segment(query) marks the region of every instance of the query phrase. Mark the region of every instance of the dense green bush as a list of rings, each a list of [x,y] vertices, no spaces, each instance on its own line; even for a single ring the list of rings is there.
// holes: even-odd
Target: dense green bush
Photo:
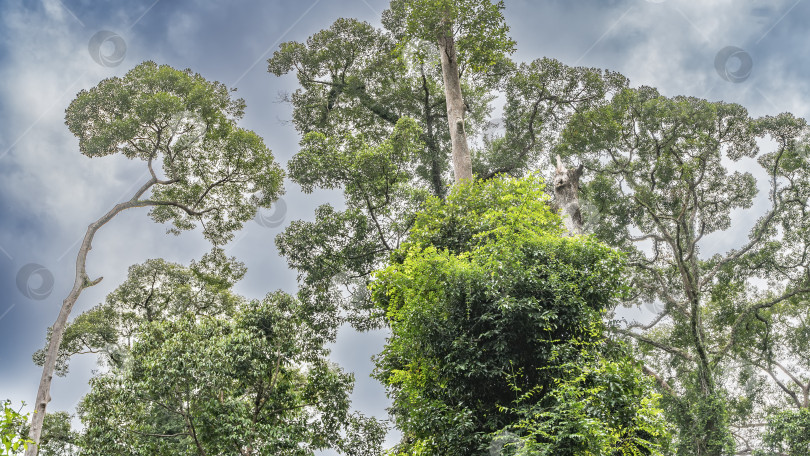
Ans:
[[[602,316],[622,291],[623,256],[588,237],[565,237],[560,218],[549,209],[542,179],[532,177],[521,179],[498,178],[481,183],[457,185],[445,201],[432,200],[418,217],[408,242],[394,253],[387,268],[377,273],[371,292],[375,303],[385,309],[392,336],[377,360],[376,377],[386,384],[393,403],[391,414],[404,436],[395,454],[472,455],[488,449],[495,454],[512,454],[521,449],[537,454],[652,454],[667,435],[656,400],[638,367],[628,359],[622,347],[605,339]],[[506,434],[514,436],[509,443],[501,444]]]

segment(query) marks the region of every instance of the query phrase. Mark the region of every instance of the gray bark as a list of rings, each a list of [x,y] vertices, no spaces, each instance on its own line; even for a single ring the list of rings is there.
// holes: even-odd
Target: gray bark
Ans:
[[[455,41],[451,31],[438,37],[438,46],[440,52],[449,126],[452,146],[452,158],[454,170],[455,182],[457,183],[464,179],[472,180],[472,171],[471,158],[464,125],[464,115],[465,107],[462,95]]]
[[[81,293],[84,289],[98,284],[102,279],[101,277],[91,281],[86,271],[86,262],[87,256],[92,247],[92,241],[96,232],[116,215],[127,209],[152,205],[147,201],[138,200],[153,185],[160,182],[153,175],[152,179],[141,187],[129,201],[118,204],[98,220],[89,225],[78,253],[76,261],[76,270],[73,288],[65,299],[53,327],[51,336],[46,354],[45,361],[32,416],[29,437],[35,443],[29,446],[24,456],[36,456],[47,406],[51,399],[50,390],[59,350],[71,311]]]

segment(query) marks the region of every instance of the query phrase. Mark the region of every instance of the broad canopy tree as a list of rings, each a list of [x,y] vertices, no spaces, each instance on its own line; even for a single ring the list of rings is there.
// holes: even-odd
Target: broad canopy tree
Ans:
[[[452,179],[448,174],[452,145],[449,136],[441,67],[435,46],[419,41],[397,48],[398,38],[406,26],[395,22],[388,27],[395,30],[382,31],[355,20],[339,19],[328,29],[318,32],[304,43],[284,42],[269,61],[269,72],[279,76],[294,70],[301,87],[287,98],[293,106],[293,124],[302,136],[301,151],[288,164],[289,175],[306,193],[318,188],[343,189],[346,209],[340,212],[328,204],[317,209],[315,222],[295,221],[275,240],[280,252],[299,273],[302,299],[325,308],[344,309],[355,326],[365,328],[383,325],[366,292],[372,270],[382,266],[387,254],[399,246],[428,194],[443,198]],[[570,68],[555,60],[544,59],[515,67],[504,56],[491,67],[482,65],[474,71],[462,66],[461,78],[465,105],[465,128],[485,142],[485,147],[473,151],[473,166],[479,176],[492,177],[499,172],[520,175],[546,161],[544,149],[557,142],[560,130],[573,113],[605,102],[609,95],[627,84],[624,77],[616,73],[584,68]],[[369,151],[402,137],[400,119],[411,118],[420,134],[411,136],[411,156],[392,155],[388,166],[363,166]],[[503,138],[482,134],[493,126],[487,121],[494,93],[505,78],[508,93]],[[386,13],[386,23],[402,16]],[[509,151],[519,148],[519,158]],[[341,144],[327,148],[320,144]]]
[[[50,341],[44,356],[43,371],[34,407],[30,436],[35,443],[39,440],[53,376],[59,357],[59,351],[70,313],[83,289],[98,283],[102,277],[91,279],[85,264],[96,232],[120,212],[137,207],[150,207],[149,216],[158,223],[171,223],[170,232],[177,233],[202,225],[203,235],[215,245],[221,245],[233,237],[232,233],[253,217],[259,207],[269,207],[282,191],[283,172],[259,136],[236,125],[244,110],[244,100],[232,99],[229,89],[220,83],[210,82],[188,70],[183,71],[146,61],[131,70],[124,76],[106,79],[90,90],[82,90],[66,110],[66,125],[78,137],[80,152],[91,158],[120,153],[128,158],[143,160],[150,177],[127,201],[118,204],[89,226],[77,256],[74,286],[65,300],[50,333]],[[36,445],[31,445],[26,452],[27,456],[37,455]]]
[[[679,454],[729,454],[734,434],[746,446],[741,430],[752,420],[763,422],[768,412],[785,405],[806,409],[807,358],[799,349],[806,326],[801,315],[808,308],[802,301],[810,290],[807,255],[808,241],[806,224],[807,184],[806,123],[788,114],[752,119],[742,106],[687,97],[668,98],[649,87],[624,90],[607,106],[576,115],[565,130],[561,153],[581,159],[589,178],[582,188],[584,196],[600,213],[596,236],[630,254],[636,294],[628,303],[662,303],[651,322],[618,325],[615,330],[633,340],[645,356],[646,368],[658,378],[670,402],[671,418],[681,429]],[[701,252],[711,248],[709,238],[730,228],[734,212],[751,208],[759,188],[751,172],[733,171],[726,164],[748,159],[768,177],[770,205],[751,229],[748,241],[734,250],[706,255]],[[778,386],[775,391],[756,384],[766,376]],[[771,139],[773,150],[761,153],[757,142]]]
[[[67,328],[59,364],[66,368],[69,358],[80,353],[98,353],[106,369],[91,379],[91,389],[77,408],[84,429],[70,439],[54,435],[54,423],[66,424],[58,414],[47,414],[43,445],[48,454],[63,454],[51,451],[58,444],[76,446],[86,455],[199,455],[224,454],[255,455],[310,455],[317,449],[333,448],[344,454],[377,455],[386,430],[376,421],[351,412],[349,399],[354,378],[329,361],[326,345],[335,322],[323,322],[322,315],[285,293],[275,292],[260,300],[249,301],[233,292],[232,287],[245,274],[245,266],[216,249],[187,266],[154,259],[132,266],[125,281],[109,295],[104,303],[76,317]]]

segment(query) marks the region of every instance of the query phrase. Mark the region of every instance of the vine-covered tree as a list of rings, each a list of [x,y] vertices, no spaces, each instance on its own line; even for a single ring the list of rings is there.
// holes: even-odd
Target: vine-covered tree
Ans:
[[[236,122],[244,114],[244,100],[231,98],[230,91],[222,84],[208,81],[189,70],[179,71],[168,66],[145,62],[130,70],[125,76],[106,79],[90,90],[82,90],[66,110],[66,125],[79,138],[79,150],[89,158],[121,153],[128,158],[143,160],[150,177],[127,201],[118,204],[89,226],[79,249],[73,288],[65,299],[49,335],[49,345],[43,356],[43,371],[34,405],[30,434],[32,440],[38,443],[50,395],[50,387],[59,357],[60,347],[71,311],[82,291],[98,283],[102,278],[91,279],[85,264],[96,232],[120,212],[133,208],[150,207],[149,215],[156,222],[173,224],[169,231],[175,233],[202,225],[203,235],[217,246],[232,238],[232,233],[253,217],[259,207],[269,207],[282,191],[283,174],[269,150],[255,133],[237,127]],[[37,445],[30,445],[26,452],[27,456],[37,455]]]
[[[433,198],[418,216],[408,241],[392,254],[389,266],[376,274],[371,296],[384,311],[392,334],[377,361],[375,376],[385,384],[393,401],[391,414],[404,435],[394,454],[445,455],[480,454],[498,442],[492,438],[509,431],[518,437],[505,454],[571,455],[592,454],[659,454],[667,447],[666,426],[651,385],[621,347],[607,340],[602,316],[623,291],[623,256],[587,237],[565,237],[560,218],[549,209],[542,179],[531,177],[523,179],[501,178],[455,186],[445,202]]]
[[[763,435],[780,435],[781,417],[767,418],[787,406],[801,414],[810,396],[810,362],[807,358],[807,197],[810,186],[806,173],[808,157],[805,121],[788,114],[752,120],[741,106],[684,97],[664,98],[651,88],[628,89],[628,81],[618,73],[568,66],[548,58],[514,65],[506,57],[511,49],[498,2],[393,1],[383,16],[384,31],[347,19],[301,43],[286,43],[270,60],[270,71],[277,75],[295,71],[302,86],[292,96],[293,118],[302,136],[302,152],[291,162],[290,175],[306,189],[339,188],[345,191],[346,211],[324,206],[317,210],[315,222],[295,222],[276,240],[280,251],[302,278],[301,300],[324,309],[363,310],[353,315],[353,323],[361,328],[386,324],[366,293],[370,272],[384,265],[386,257],[407,241],[417,213],[431,194],[444,199],[454,147],[449,94],[436,30],[453,22],[465,129],[475,179],[487,180],[503,173],[518,177],[533,171],[545,172],[557,153],[562,157],[548,192],[563,196],[555,203],[570,219],[569,231],[576,233],[580,214],[586,232],[629,255],[635,293],[624,304],[657,309],[651,321],[612,325],[610,330],[629,341],[645,364],[644,373],[657,380],[669,419],[677,425],[676,442],[680,454],[727,454],[735,450],[753,452],[764,445]],[[748,240],[729,252],[707,252],[711,238],[730,233],[732,216],[752,209],[760,184],[767,185],[771,204],[755,223]],[[398,137],[395,125],[410,116],[421,131],[410,148],[415,154],[410,164],[399,155],[387,166],[354,168],[350,165]],[[465,60],[479,49],[474,39],[465,42],[465,26],[479,20],[493,31],[493,59]],[[492,100],[499,94],[505,99],[501,131],[491,134]],[[340,148],[311,149],[310,132],[322,134],[318,144],[342,144]],[[362,186],[371,172],[387,185]],[[766,176],[759,184],[748,170],[754,169]],[[318,181],[314,176],[328,175],[341,177]],[[766,153],[757,148],[770,142]]]
[[[442,198],[448,188],[451,149],[439,57],[434,46],[418,42],[397,48],[397,34],[353,20],[339,19],[329,29],[316,33],[304,43],[285,42],[269,61],[269,71],[277,76],[295,70],[300,86],[288,99],[293,106],[293,123],[302,136],[301,150],[288,164],[289,175],[306,193],[318,188],[343,189],[346,209],[340,212],[328,204],[317,208],[315,222],[295,221],[275,240],[280,252],[299,273],[302,300],[325,309],[346,309],[353,324],[360,329],[383,325],[366,292],[371,271],[381,267],[387,255],[406,238],[415,214],[429,194]],[[626,85],[626,79],[615,73],[583,68],[572,68],[548,58],[515,68],[505,59],[490,67],[460,73],[466,109],[465,132],[480,135],[494,124],[485,120],[498,84],[507,84],[504,137],[487,137],[486,146],[474,151],[473,166],[479,176],[489,178],[499,173],[520,174],[544,161],[544,148],[556,143],[560,130],[572,113],[604,103],[608,95]],[[410,154],[388,152],[393,144],[410,150]],[[406,124],[412,133],[406,139],[401,132]],[[520,149],[518,158],[509,151]]]

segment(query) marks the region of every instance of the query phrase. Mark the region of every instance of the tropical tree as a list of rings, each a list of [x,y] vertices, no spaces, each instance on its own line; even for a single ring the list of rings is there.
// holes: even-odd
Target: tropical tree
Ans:
[[[383,265],[388,254],[399,247],[428,195],[444,198],[447,188],[451,143],[446,123],[445,100],[441,79],[441,67],[435,47],[418,41],[411,45],[397,47],[397,34],[372,28],[369,24],[341,18],[328,29],[315,34],[304,43],[290,42],[281,45],[269,62],[269,71],[278,76],[294,71],[301,87],[286,98],[293,106],[292,122],[302,136],[301,150],[288,164],[289,176],[307,193],[319,188],[344,190],[345,211],[325,204],[316,210],[315,221],[295,221],[275,240],[280,252],[299,273],[301,300],[324,309],[344,309],[355,328],[366,328],[384,325],[367,292],[371,272]],[[484,179],[500,173],[519,175],[546,161],[545,149],[558,141],[559,132],[573,113],[604,103],[610,94],[626,85],[626,79],[619,74],[592,69],[572,68],[549,58],[514,67],[502,61],[485,71],[462,71],[461,77],[466,109],[465,132],[477,134],[485,143],[473,156],[474,172]],[[483,134],[497,125],[486,121],[495,90],[506,81],[505,135]],[[390,152],[392,143],[404,149],[404,126],[408,125],[408,154]]]
[[[244,101],[232,99],[229,90],[222,84],[208,81],[189,70],[181,71],[147,61],[130,70],[125,76],[106,79],[90,90],[82,90],[66,110],[66,125],[79,138],[79,151],[90,158],[120,153],[129,158],[144,161],[150,177],[127,201],[118,204],[89,226],[79,249],[73,288],[65,299],[50,334],[31,424],[30,438],[39,443],[53,376],[59,357],[59,350],[71,311],[82,291],[98,283],[102,278],[91,279],[87,272],[86,261],[96,232],[120,212],[133,208],[150,207],[149,216],[158,223],[171,222],[171,233],[192,229],[200,222],[204,236],[216,245],[227,242],[242,225],[254,216],[258,207],[269,207],[282,191],[283,173],[260,138],[252,132],[237,127],[236,122],[244,113]],[[37,455],[37,445],[31,445],[26,452],[27,456]]]
[[[735,442],[741,452],[760,447],[768,417],[785,408],[806,409],[810,395],[810,362],[807,358],[807,254],[807,143],[805,122],[789,114],[752,120],[741,106],[684,97],[664,98],[651,88],[628,89],[627,79],[615,72],[570,67],[549,58],[511,65],[499,4],[477,2],[393,1],[383,17],[384,31],[352,20],[341,20],[304,43],[285,43],[270,61],[270,71],[278,76],[295,70],[301,86],[291,97],[294,123],[302,136],[302,152],[291,162],[290,175],[308,191],[318,188],[344,189],[346,211],[324,206],[317,210],[315,222],[295,222],[276,240],[280,251],[302,278],[301,300],[324,309],[347,309],[358,329],[387,324],[369,298],[370,272],[387,264],[385,258],[407,241],[419,210],[424,209],[429,195],[445,198],[448,166],[454,150],[450,112],[437,31],[452,22],[458,61],[466,137],[469,142],[474,176],[482,180],[546,171],[556,155],[561,156],[553,179],[546,179],[571,233],[581,230],[628,254],[633,293],[623,304],[655,310],[651,321],[611,324],[611,331],[626,340],[644,361],[643,372],[657,382],[669,418],[678,425],[677,442],[681,454],[719,454],[731,452]],[[755,224],[748,241],[732,251],[707,254],[710,240],[730,231],[732,217],[754,205],[758,184],[749,169],[763,174],[771,204]],[[411,157],[383,167],[351,167],[392,139],[397,123],[410,116],[420,129]],[[492,58],[471,62],[478,40],[464,41],[466,26],[479,21],[492,30]],[[492,101],[497,94],[505,99],[502,121],[491,121]],[[309,132],[322,133],[321,143],[341,144],[341,148],[310,148]],[[386,186],[362,186],[371,174],[385,180]],[[762,154],[756,144],[774,145]]]
[[[130,267],[127,279],[107,297],[105,302],[76,317],[68,326],[60,354],[60,368],[64,373],[73,354],[98,353],[105,370],[91,380],[91,392],[80,402],[79,415],[85,428],[79,435],[71,430],[67,413],[47,415],[39,451],[48,455],[71,455],[74,448],[81,448],[81,454],[127,455],[142,454],[280,454],[311,455],[315,449],[334,448],[345,454],[377,455],[386,429],[377,421],[349,412],[349,400],[354,378],[329,362],[326,343],[335,341],[330,334],[336,322],[281,292],[273,293],[260,301],[249,301],[233,293],[232,287],[246,273],[245,266],[216,249],[186,266],[155,259]]]
[[[498,178],[479,184],[468,183],[455,186],[445,202],[433,198],[418,217],[407,242],[392,254],[389,266],[376,274],[371,293],[375,303],[383,309],[392,334],[377,361],[375,376],[385,384],[394,403],[390,411],[404,437],[395,454],[475,455],[498,443],[492,439],[509,431],[520,438],[510,446],[530,454],[658,454],[666,440],[666,428],[650,383],[643,380],[640,368],[628,359],[627,352],[606,339],[602,316],[622,290],[623,260],[619,254],[587,237],[565,237],[560,218],[550,210],[542,179],[531,177],[522,180]]]
[[[607,106],[575,115],[564,134],[563,155],[579,157],[589,178],[583,186],[583,197],[600,213],[595,228],[596,237],[629,253],[635,294],[627,303],[644,304],[657,310],[651,321],[616,325],[615,331],[633,341],[645,358],[645,370],[659,380],[671,418],[679,427],[679,454],[730,454],[734,446],[732,434],[743,437],[741,430],[764,420],[768,407],[790,406],[806,408],[807,356],[796,349],[807,343],[801,336],[807,324],[797,317],[807,308],[798,302],[810,292],[808,280],[806,200],[808,179],[806,161],[805,122],[788,114],[752,120],[742,106],[687,97],[666,98],[650,87],[624,90]],[[733,212],[752,207],[758,184],[752,172],[736,171],[727,164],[745,160],[746,166],[759,165],[769,184],[770,207],[754,224],[747,242],[732,251],[703,255],[701,251],[712,248],[709,239],[731,228]],[[761,385],[767,374],[782,392],[773,394]],[[757,141],[771,139],[774,147],[762,154]]]
[[[198,315],[190,311],[171,320],[146,322],[138,327],[135,340],[123,365],[92,379],[90,392],[79,405],[79,415],[85,427],[79,443],[87,455],[203,455],[224,454],[255,455],[313,455],[315,450],[333,448],[344,454],[377,455],[385,432],[375,421],[349,412],[353,377],[328,361],[328,351],[323,344],[323,331],[312,325],[313,317],[290,296],[277,291],[260,301],[245,303],[227,319]]]

